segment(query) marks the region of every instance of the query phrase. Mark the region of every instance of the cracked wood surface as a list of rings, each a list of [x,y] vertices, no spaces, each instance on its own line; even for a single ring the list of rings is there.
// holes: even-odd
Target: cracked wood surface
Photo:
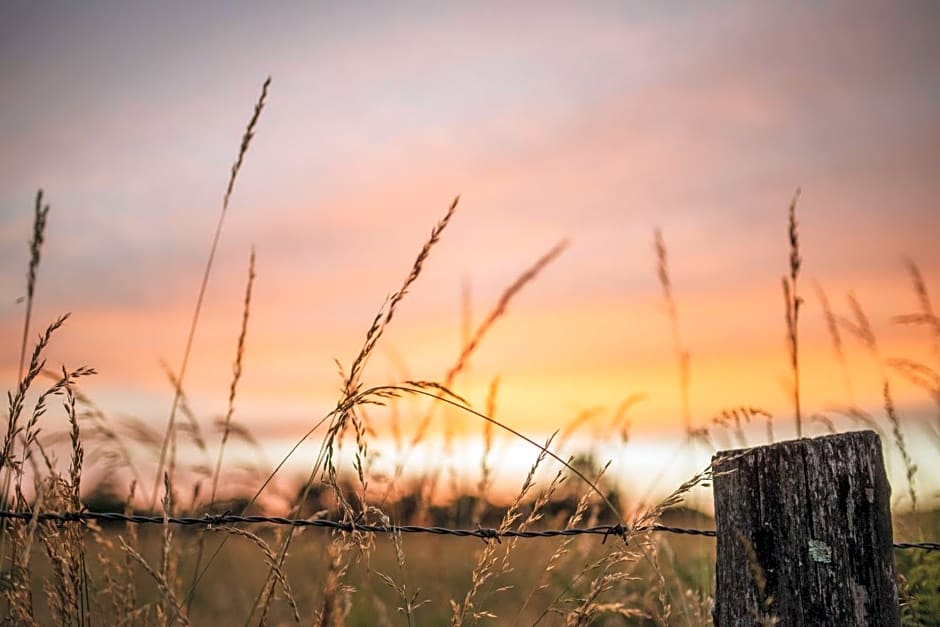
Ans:
[[[717,537],[716,592],[713,615],[716,626],[774,624],[791,626],[846,625],[896,626],[900,624],[890,510],[890,487],[886,477],[880,439],[872,430],[784,442],[747,449],[718,452],[713,458],[715,514]]]

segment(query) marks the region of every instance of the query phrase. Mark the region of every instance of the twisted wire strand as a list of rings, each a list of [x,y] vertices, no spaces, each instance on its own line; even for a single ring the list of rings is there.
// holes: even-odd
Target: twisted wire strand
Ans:
[[[349,532],[378,533],[424,533],[446,536],[479,538],[485,541],[494,540],[499,542],[501,538],[539,538],[586,535],[603,536],[605,542],[608,537],[613,536],[626,540],[629,533],[648,531],[707,537],[716,537],[716,530],[664,526],[660,524],[631,528],[621,524],[541,530],[500,530],[492,528],[459,529],[435,526],[371,524],[335,521],[326,519],[303,519],[257,515],[245,516],[229,514],[206,514],[201,517],[172,517],[139,515],[107,512],[88,512],[38,513],[0,510],[0,519],[33,520],[63,524],[73,522],[97,521],[104,522],[121,522],[135,524],[171,524],[185,526],[221,526],[231,524],[268,524],[298,527],[314,527]],[[929,551],[940,551],[940,543],[934,542],[909,543],[902,542],[892,544],[896,549],[917,549]]]

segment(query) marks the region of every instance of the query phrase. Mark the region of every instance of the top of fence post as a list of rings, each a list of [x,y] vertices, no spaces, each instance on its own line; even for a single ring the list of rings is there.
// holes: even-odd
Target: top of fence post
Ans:
[[[747,449],[718,452],[714,457],[714,496],[717,539],[716,596],[713,614],[715,625],[781,624],[786,625],[866,625],[891,626],[900,624],[890,518],[890,487],[886,478],[880,440],[872,430],[784,442]]]

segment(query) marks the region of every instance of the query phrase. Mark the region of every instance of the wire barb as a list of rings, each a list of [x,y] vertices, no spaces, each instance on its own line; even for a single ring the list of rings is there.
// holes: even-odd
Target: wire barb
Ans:
[[[609,528],[608,532],[604,534],[602,544],[606,544],[608,537],[612,535],[621,538],[627,544],[627,538],[628,528],[621,524],[617,524]]]

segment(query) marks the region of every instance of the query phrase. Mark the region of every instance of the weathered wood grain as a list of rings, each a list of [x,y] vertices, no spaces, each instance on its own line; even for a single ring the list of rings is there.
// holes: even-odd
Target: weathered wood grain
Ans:
[[[900,624],[890,517],[890,488],[886,477],[880,439],[872,430],[791,441],[748,449],[720,452],[713,457],[715,510],[717,537],[716,593],[713,615],[716,626],[774,624],[790,626],[851,625],[894,626]]]

